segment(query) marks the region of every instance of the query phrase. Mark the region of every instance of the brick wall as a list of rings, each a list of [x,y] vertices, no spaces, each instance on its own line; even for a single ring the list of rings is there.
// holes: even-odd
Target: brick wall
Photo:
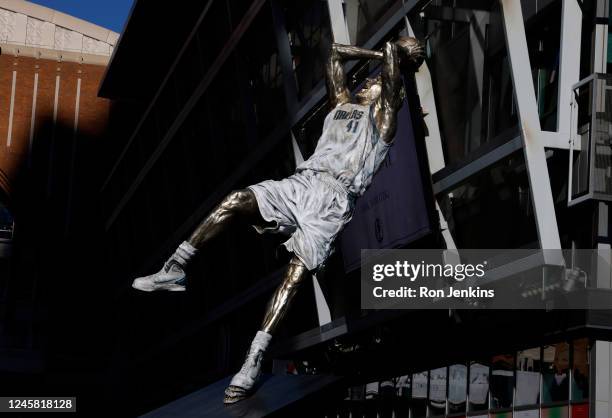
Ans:
[[[101,137],[107,125],[110,105],[110,100],[97,97],[97,89],[105,70],[105,66],[56,61],[22,56],[0,55],[0,186],[10,196],[20,175],[34,164],[54,177],[57,171],[72,170],[62,162],[60,168],[53,161],[53,152],[65,152],[73,147],[73,138],[78,142],[83,138]],[[34,124],[32,118],[35,74],[38,74],[38,80]],[[15,85],[12,124],[10,122],[11,99],[14,73],[15,71]],[[75,115],[77,95],[77,87],[79,78],[81,80],[78,115]],[[59,84],[57,108],[55,109],[56,79],[59,75]],[[78,120],[76,135],[74,131],[75,125],[75,116]],[[54,109],[58,114],[54,124]],[[11,126],[10,141],[9,145],[9,126]],[[32,152],[30,152],[30,141],[32,141]]]

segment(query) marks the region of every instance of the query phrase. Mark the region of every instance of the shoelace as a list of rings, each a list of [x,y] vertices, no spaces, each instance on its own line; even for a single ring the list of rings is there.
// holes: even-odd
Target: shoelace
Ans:
[[[165,264],[160,273],[164,273],[157,275],[152,279],[156,283],[165,283],[171,281],[181,282],[179,281],[184,278],[184,272],[181,266],[175,260],[171,260]],[[177,277],[174,277],[174,273],[178,273]],[[165,277],[165,275],[172,276],[172,278]]]

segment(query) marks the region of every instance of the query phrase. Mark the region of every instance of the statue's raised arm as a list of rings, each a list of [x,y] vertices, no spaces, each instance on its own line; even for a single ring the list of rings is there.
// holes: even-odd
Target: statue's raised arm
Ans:
[[[344,72],[344,62],[353,59],[382,59],[384,54],[380,51],[374,51],[349,45],[338,44],[334,43],[331,47],[326,68],[326,72],[328,95],[332,108],[338,105],[351,102],[351,95],[346,84],[346,76]]]

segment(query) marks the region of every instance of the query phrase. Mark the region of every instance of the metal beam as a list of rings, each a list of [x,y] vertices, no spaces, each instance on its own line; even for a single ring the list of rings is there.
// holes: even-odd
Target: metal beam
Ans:
[[[345,0],[346,8],[346,19],[348,31],[350,40],[353,45],[357,45],[357,39],[359,24],[360,0]]]
[[[612,346],[611,342],[596,340],[591,350],[591,373],[592,377],[590,383],[593,388],[593,392],[590,407],[591,411],[590,416],[596,418],[609,418],[612,411],[612,387],[610,380],[612,373]]]
[[[523,147],[529,180],[539,240],[542,249],[560,249],[561,245],[554,204],[544,148],[540,123],[532,76],[521,4],[520,0],[500,0],[502,8],[503,19],[514,90],[519,114],[521,132],[523,140]]]
[[[497,162],[514,152],[522,148],[522,137],[517,137],[495,148],[486,154],[456,170],[447,176],[434,183],[433,190],[436,195],[443,192],[448,191],[476,173]]]
[[[10,149],[12,142],[13,120],[14,110],[15,96],[16,84],[17,74],[17,70],[12,70],[12,77],[11,90],[9,110],[8,127],[7,134],[6,147]]]
[[[424,62],[415,74],[415,80],[422,107],[427,110],[427,116],[423,116],[427,127],[426,147],[430,170],[430,174],[444,168],[445,164],[440,130],[435,100],[431,75],[426,62]],[[439,219],[441,233],[447,249],[451,250],[457,248],[445,217],[436,198],[435,203],[436,209]],[[403,34],[415,37],[415,32],[406,18],[406,30]],[[458,261],[456,257],[452,257],[453,253],[447,253],[445,256],[445,262]]]
[[[201,23],[206,15],[212,4],[213,0],[208,0],[208,2],[204,8],[192,30],[175,59],[148,106],[135,128],[112,168],[108,174],[100,190],[102,193],[109,183],[125,155],[151,112],[155,107],[160,96],[174,72],[175,69],[181,60],[185,52],[192,41],[197,35]],[[113,53],[113,57],[117,49],[116,47]],[[106,71],[108,72],[109,64]],[[133,12],[134,7],[132,7]]]
[[[428,19],[451,22],[471,23],[473,21],[483,22],[485,24],[489,24],[490,16],[490,12],[488,11],[449,7],[443,6],[437,6],[431,5],[426,8],[425,17]]]
[[[559,132],[542,131],[541,134],[542,143],[545,148],[562,149],[566,149],[566,150],[570,148],[570,138],[569,127],[567,131]],[[574,151],[579,151],[581,148],[581,144],[577,141],[573,146]],[[570,112],[565,116],[570,119]],[[569,119],[567,124],[569,125]]]
[[[151,169],[160,157],[185,121],[204,93],[208,88],[225,62],[233,51],[265,2],[264,0],[256,0],[247,11],[244,16],[203,78],[183,107],[157,147],[149,158],[117,205],[105,224],[105,229],[109,230],[112,225],[127,203],[135,193],[138,188]]]
[[[565,137],[565,143],[569,144],[571,113],[572,86],[579,81],[580,71],[581,37],[576,35],[581,34],[582,26],[582,12],[576,0],[563,0],[562,6],[561,29],[560,52],[557,121],[557,131]]]
[[[331,29],[332,29],[333,41],[340,44],[350,45],[351,43],[343,8],[342,0],[327,0]]]
[[[442,144],[441,132],[439,125],[438,114],[435,99],[432,78],[427,64],[425,61],[415,74],[415,79],[419,96],[423,109],[426,114],[424,118],[427,128],[428,134],[426,138],[426,144],[429,164],[432,174],[445,167],[445,162]],[[409,22],[407,20],[407,34],[414,37],[415,33]]]

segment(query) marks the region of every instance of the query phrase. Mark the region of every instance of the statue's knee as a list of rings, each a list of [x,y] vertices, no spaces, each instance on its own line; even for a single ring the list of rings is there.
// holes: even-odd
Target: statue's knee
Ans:
[[[226,209],[240,209],[246,207],[251,204],[254,198],[252,192],[247,189],[242,189],[238,190],[235,190],[229,193],[223,201],[222,206]]]
[[[298,257],[294,255],[293,255],[289,262],[289,264],[292,268],[297,269],[307,269],[306,266],[302,260]]]
[[[288,274],[286,278],[287,284],[292,287],[296,287],[299,286],[307,274],[307,269],[303,262],[297,257],[293,257],[290,261],[289,265]]]

